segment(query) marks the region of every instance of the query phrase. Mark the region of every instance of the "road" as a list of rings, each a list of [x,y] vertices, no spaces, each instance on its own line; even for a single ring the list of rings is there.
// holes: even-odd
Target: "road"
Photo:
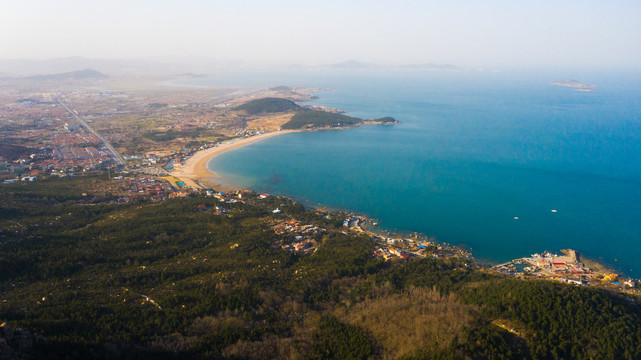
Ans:
[[[72,109],[59,98],[56,98],[57,102],[65,108],[76,120],[79,123],[87,130],[97,137],[104,145],[107,149],[113,156],[116,162],[121,165],[126,165],[126,161],[116,149],[102,136],[94,129],[80,116]]]

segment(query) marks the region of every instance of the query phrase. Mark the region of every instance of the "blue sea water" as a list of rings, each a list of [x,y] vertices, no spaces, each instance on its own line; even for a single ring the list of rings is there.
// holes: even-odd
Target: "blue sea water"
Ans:
[[[312,103],[340,108],[357,117],[393,116],[403,123],[395,126],[368,126],[348,130],[288,134],[272,138],[229,152],[212,160],[208,165],[228,181],[257,191],[290,196],[330,207],[353,210],[379,220],[383,228],[423,233],[438,240],[470,248],[476,258],[497,262],[546,250],[577,249],[589,257],[600,260],[633,277],[641,277],[641,90],[641,77],[638,73],[590,72],[573,74],[545,72],[463,72],[395,73],[292,73],[217,77],[201,80],[209,85],[269,86],[280,85],[329,87]],[[588,93],[549,84],[568,78],[596,85],[595,91]]]

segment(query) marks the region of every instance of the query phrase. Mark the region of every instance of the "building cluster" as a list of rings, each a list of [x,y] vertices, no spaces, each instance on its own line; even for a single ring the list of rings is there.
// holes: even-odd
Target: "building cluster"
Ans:
[[[382,246],[374,251],[373,256],[383,258],[387,261],[397,257],[407,261],[411,257],[430,257],[434,258],[449,257],[460,257],[467,258],[471,257],[471,253],[461,248],[448,245],[444,243],[439,244],[417,234],[413,238],[407,237],[397,237],[393,238],[368,231],[363,228],[367,223],[377,226],[378,224],[362,216],[352,214],[348,214],[343,220],[342,227],[348,230],[366,233],[372,236],[373,239]]]
[[[493,271],[506,275],[521,276],[532,276],[547,279],[560,281],[566,283],[578,285],[609,284],[616,286],[621,286],[630,288],[634,288],[637,284],[631,279],[620,280],[620,275],[606,270],[600,271],[596,271],[586,266],[580,259],[579,255],[573,250],[567,250],[567,255],[558,255],[547,251],[540,254],[533,254],[529,257],[517,259],[492,267]]]
[[[144,197],[150,197],[154,200],[161,200],[175,196],[174,194],[181,192],[176,190],[169,181],[162,179],[158,179],[150,177],[129,177],[117,176],[112,179],[122,182],[121,187],[123,195],[119,197],[118,202],[128,202],[137,198]]]
[[[390,246],[385,246],[378,248],[374,251],[373,256],[379,258],[383,258],[385,261],[389,261],[397,257],[404,261],[406,261],[411,257],[416,255],[394,248]]]
[[[311,224],[302,224],[298,221],[294,219],[289,220],[276,223],[272,228],[277,235],[283,235],[278,239],[274,240],[271,247],[284,249],[290,251],[303,253],[313,251],[317,248],[319,237],[326,231],[322,228]]]
[[[234,131],[234,134],[237,136],[247,137],[259,135],[263,134],[265,132],[253,129],[238,129]]]
[[[377,235],[374,237],[381,246],[374,251],[374,256],[383,258],[387,261],[397,257],[404,261],[414,257],[446,258],[453,257],[470,258],[471,254],[463,249],[445,244],[436,243],[425,238],[394,238]]]
[[[343,221],[342,226],[345,228],[351,229],[359,231],[364,231],[361,227],[361,225],[366,219],[363,217],[350,214],[345,217]]]
[[[201,212],[212,211],[213,211],[214,215],[227,215],[229,210],[221,206],[209,206],[204,204],[200,204],[196,206],[196,209]]]
[[[237,203],[244,203],[243,196],[246,197],[251,196],[252,192],[248,190],[241,190],[229,192],[214,192],[210,190],[206,190],[206,194],[209,196],[213,196],[222,202],[230,204]]]
[[[83,147],[64,146],[49,152],[45,148],[41,152],[32,154],[10,161],[0,158],[0,178],[4,183],[16,182],[25,178],[31,181],[53,176],[63,176],[101,169],[113,163],[112,159],[108,153],[103,149],[97,149],[91,146]]]
[[[89,132],[85,131],[83,127],[79,125],[69,125],[69,123],[65,123],[65,125],[56,129],[56,131],[51,134],[51,141],[52,147],[70,146],[88,144],[96,144],[101,141],[96,136]]]
[[[317,105],[310,105],[305,107],[311,110],[320,111],[337,114],[342,114],[345,112],[342,110],[325,106]]]
[[[166,156],[159,156],[153,153],[149,153],[147,154],[125,155],[122,157],[127,161],[129,168],[136,168],[154,166],[161,164],[164,165],[178,157],[173,154]]]
[[[498,272],[509,275],[525,274],[547,278],[557,278],[562,279],[566,282],[570,282],[584,285],[588,285],[588,280],[594,276],[592,270],[579,261],[575,251],[570,251],[570,255],[565,256],[561,256],[547,252],[533,254],[529,257],[518,259],[505,263],[494,266],[493,269]]]
[[[4,157],[0,159],[0,180],[9,182],[18,181],[26,176],[33,181],[52,175],[66,174],[97,169],[112,164],[112,159],[106,150],[102,147],[99,139],[72,120],[64,109],[53,101],[41,100],[30,99],[18,101],[0,106],[0,118],[5,125],[0,132],[0,143],[4,144],[3,153]],[[26,173],[37,170],[41,173],[34,178]]]

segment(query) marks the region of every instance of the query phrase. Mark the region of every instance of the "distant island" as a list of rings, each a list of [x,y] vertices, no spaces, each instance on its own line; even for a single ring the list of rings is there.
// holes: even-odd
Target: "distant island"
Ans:
[[[66,80],[75,80],[98,79],[105,79],[109,77],[109,76],[102,73],[93,69],[85,69],[81,70],[69,72],[41,75],[34,75],[25,77],[17,78],[20,79],[40,81],[55,80],[59,81]]]
[[[574,88],[578,91],[585,92],[589,92],[593,91],[593,85],[591,85],[579,82],[575,80],[571,80],[567,79],[566,80],[558,81],[551,83],[551,85],[569,87]]]
[[[344,62],[331,64],[320,65],[315,68],[317,70],[328,70],[351,71],[424,71],[428,72],[435,71],[470,71],[470,69],[459,67],[455,65],[449,64],[420,63],[416,64],[388,65],[361,62],[356,60],[349,60]]]

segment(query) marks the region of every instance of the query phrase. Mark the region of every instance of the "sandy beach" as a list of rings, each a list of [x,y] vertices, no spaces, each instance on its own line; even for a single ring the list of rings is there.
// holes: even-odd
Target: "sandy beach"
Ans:
[[[227,151],[234,149],[268,138],[287,133],[295,132],[298,130],[280,130],[250,137],[235,139],[227,143],[219,144],[211,148],[199,151],[192,156],[183,165],[175,166],[175,170],[171,171],[171,175],[180,180],[190,187],[197,189],[207,188],[211,187],[221,191],[230,190],[228,187],[221,186],[216,180],[216,175],[208,170],[206,165],[209,160]]]

